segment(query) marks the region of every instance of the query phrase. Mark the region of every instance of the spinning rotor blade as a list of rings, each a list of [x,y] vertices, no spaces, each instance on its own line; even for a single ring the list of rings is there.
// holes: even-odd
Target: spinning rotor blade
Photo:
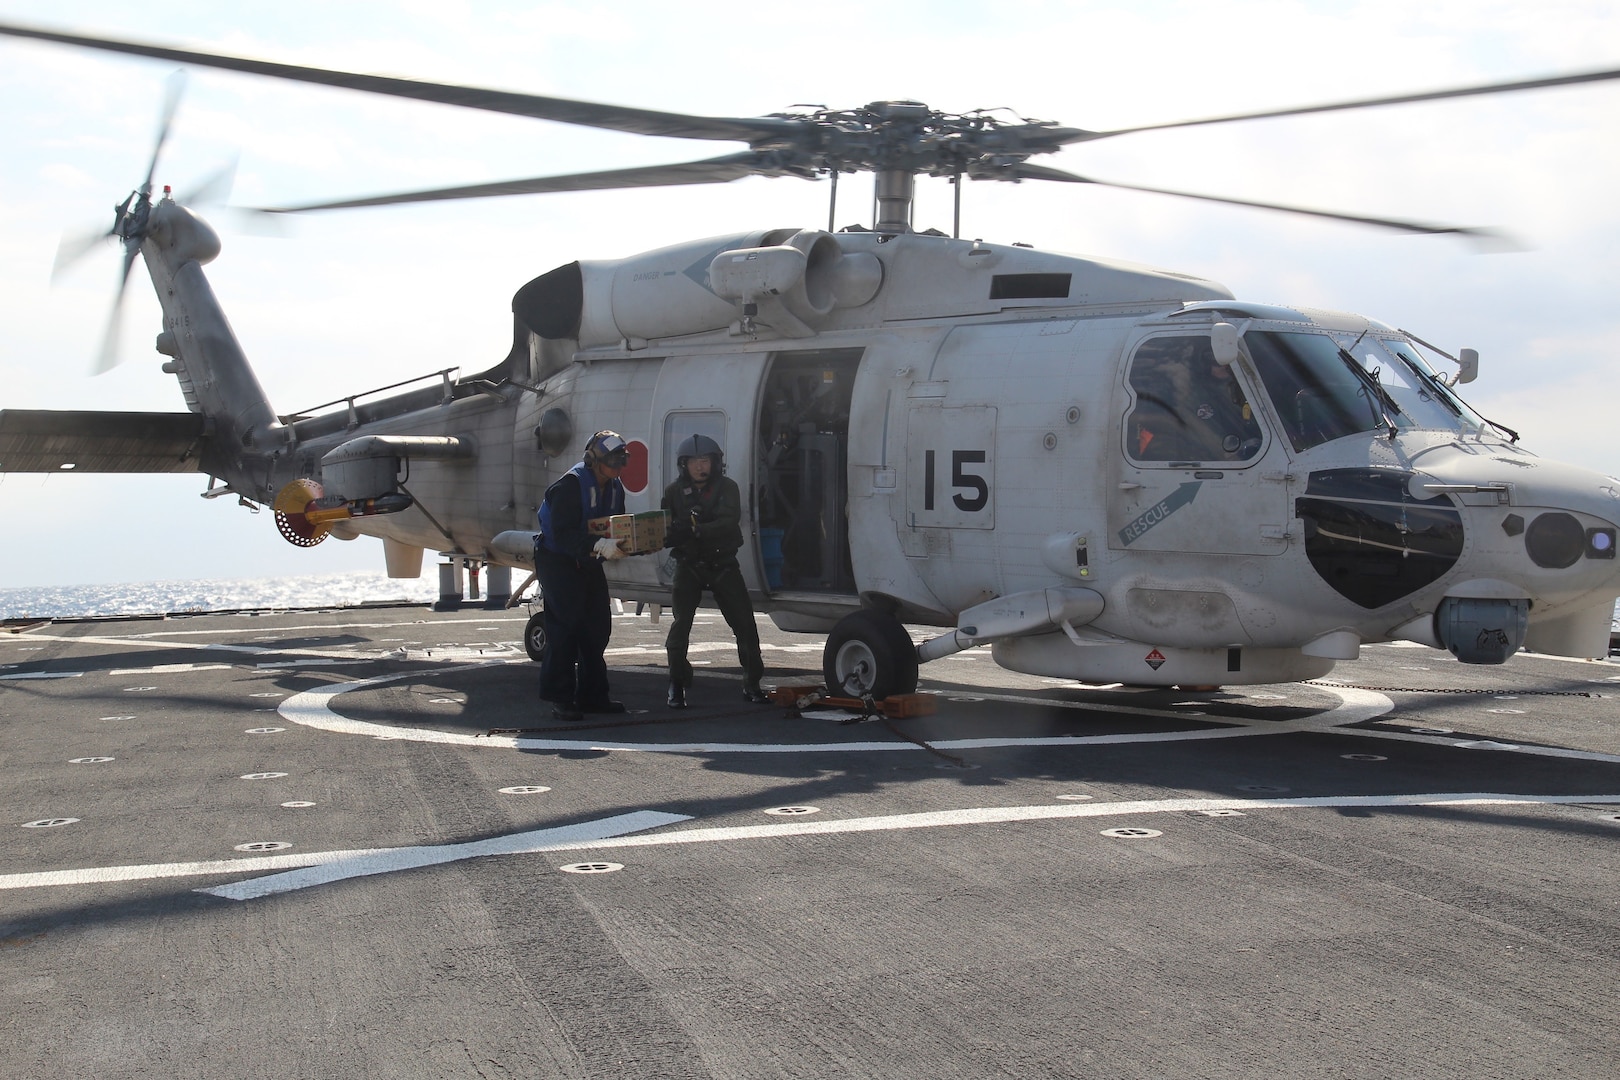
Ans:
[[[1169,122],[1104,131],[1063,130],[1056,140],[1065,143],[1085,142],[1137,132],[1209,125],[1240,121],[1350,110],[1519,91],[1620,79],[1620,68],[1488,84],[1443,90],[1239,114],[1201,119]]]
[[[106,235],[119,238],[123,246],[122,271],[92,375],[104,374],[119,363],[118,351],[122,322],[123,303],[133,265],[141,249],[151,208],[150,196],[157,165],[163,148],[168,139],[184,88],[185,76],[184,71],[176,71],[168,80],[159,123],[147,171],[141,187],[115,209],[115,221]],[[62,265],[62,251],[58,250],[58,266]]]
[[[121,334],[123,302],[134,261],[139,252],[139,242],[126,242],[121,276],[104,332],[96,364],[91,375],[105,374],[119,363],[119,339]]]
[[[185,206],[191,207],[222,202],[229,194],[233,184],[238,161],[233,159],[184,192],[174,196],[175,200]]]
[[[51,277],[53,283],[71,266],[103,244],[117,233],[106,228],[62,236],[52,268]]]
[[[92,230],[61,238],[52,270],[52,281],[56,279],[69,267],[109,238],[118,236],[121,225],[138,197],[150,194],[157,164],[163,148],[167,141],[185,84],[184,71],[176,70],[167,81],[163,105],[146,176],[139,190],[140,195],[133,195],[121,205],[115,208],[115,219],[111,228]]]
[[[722,183],[754,175],[780,175],[788,171],[779,166],[777,156],[769,153],[744,152],[738,154],[682,164],[652,166],[516,180],[273,208],[258,208],[260,213],[283,214],[335,209],[540,193]]]
[[[184,70],[177,70],[167,79],[164,101],[160,121],[146,175],[140,190],[143,195],[150,195],[157,164],[170,133],[174,117],[184,90],[186,78]]]
[[[1036,179],[1110,187],[1334,220],[1417,234],[1442,235],[1456,235],[1471,239],[1491,250],[1511,250],[1520,247],[1514,240],[1497,230],[1465,227],[1331,211],[1226,197],[1094,179],[1051,168],[1025,163],[1012,167],[1010,179]]]
[[[802,128],[798,122],[777,118],[722,118],[673,113],[503,91],[301,66],[111,39],[68,34],[0,22],[0,35],[14,36],[359,91],[645,135],[746,142],[795,133]]]

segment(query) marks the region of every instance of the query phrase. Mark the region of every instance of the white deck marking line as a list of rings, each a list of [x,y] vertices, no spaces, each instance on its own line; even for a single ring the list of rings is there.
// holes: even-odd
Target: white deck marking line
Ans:
[[[690,820],[688,816],[649,811],[639,811],[566,826],[540,829],[461,844],[289,854],[238,859],[108,867],[0,875],[0,890],[144,880],[162,878],[289,870],[293,871],[217,889],[194,890],[224,896],[229,889],[247,890],[249,894],[227,898],[242,899],[349,878],[485,856],[539,852]]]
[[[980,808],[849,819],[795,820],[778,824],[688,829],[643,836],[625,836],[574,845],[573,850],[599,850],[709,842],[1032,821],[1224,810],[1306,809],[1315,808],[1522,806],[1620,803],[1620,795],[1541,796],[1491,793],[1441,793],[1379,796],[1336,796],[1284,799],[1239,799],[1189,798],[1096,804],[1090,803]]]
[[[126,668],[114,669],[99,673],[111,676],[158,674],[180,674],[212,670],[230,670],[234,666],[230,664],[199,664],[184,663],[180,664],[159,665],[142,668]]]
[[[1494,793],[1432,793],[1376,796],[1332,796],[1283,799],[1191,798],[1095,803],[1071,803],[977,808],[845,819],[798,819],[778,824],[700,828],[633,836],[627,834],[694,819],[688,816],[642,811],[575,825],[533,831],[464,844],[329,852],[201,862],[112,867],[0,876],[0,890],[297,868],[291,872],[195,891],[230,899],[245,900],[337,881],[482,856],[607,849],[1020,822],[1232,810],[1505,806],[1620,805],[1620,794],[1570,795],[1529,795]]]
[[[242,652],[252,654],[271,653],[279,651],[252,646],[211,644],[150,639],[146,636],[119,637],[50,635],[35,634],[30,636],[38,639],[70,643],[96,644],[114,646],[138,646],[157,649],[168,649]]]
[[[1392,741],[1413,742],[1452,748],[1502,752],[1585,761],[1620,764],[1620,755],[1545,746],[1502,743],[1486,739],[1471,739],[1454,733],[1447,735],[1426,735],[1414,733],[1383,731],[1368,729],[1349,729],[1334,733]]]
[[[916,752],[922,748],[905,741],[809,743],[620,743],[478,735],[354,720],[341,716],[332,707],[332,699],[341,694],[421,676],[419,672],[393,674],[305,690],[282,701],[277,712],[289,722],[329,732],[454,745],[503,748],[668,753],[781,753],[895,751]],[[1219,720],[1229,727],[1091,736],[1008,737],[931,741],[938,749],[972,749],[1023,746],[1074,746],[1191,741],[1249,737],[1301,730],[1300,724],[1328,727],[1360,722],[1394,707],[1387,698],[1371,692],[1321,686],[1322,691],[1341,698],[1341,705],[1323,714],[1292,722],[1248,721],[1224,717]],[[1083,703],[989,694],[983,700],[1043,704],[1084,711],[1094,707]],[[1097,710],[1175,720],[1186,718],[1184,713],[1103,704]],[[485,665],[471,664],[440,669],[441,675]]]
[[[29,672],[0,675],[0,681],[14,681],[48,679],[78,678],[83,676],[83,672],[73,671],[71,672]]]

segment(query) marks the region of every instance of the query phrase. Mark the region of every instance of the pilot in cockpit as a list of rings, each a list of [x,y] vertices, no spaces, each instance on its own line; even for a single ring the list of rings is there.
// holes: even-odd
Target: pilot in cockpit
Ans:
[[[1174,336],[1149,339],[1137,352],[1132,362],[1131,384],[1138,400],[1128,423],[1134,457],[1145,461],[1192,462],[1252,459],[1262,443],[1261,430],[1239,382],[1229,368],[1216,362],[1207,336]]]

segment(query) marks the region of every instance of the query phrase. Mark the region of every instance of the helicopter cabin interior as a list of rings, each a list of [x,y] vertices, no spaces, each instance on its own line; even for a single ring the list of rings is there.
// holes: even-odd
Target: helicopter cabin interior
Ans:
[[[855,583],[848,540],[847,489],[848,431],[853,388],[862,350],[853,348],[776,353],[769,365],[758,413],[755,506],[763,574],[768,591],[855,594]]]

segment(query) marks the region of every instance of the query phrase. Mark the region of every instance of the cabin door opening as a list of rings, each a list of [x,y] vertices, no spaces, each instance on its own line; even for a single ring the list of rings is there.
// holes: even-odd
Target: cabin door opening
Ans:
[[[758,430],[757,511],[760,550],[767,589],[772,592],[856,593],[848,538],[847,479],[849,419],[853,387],[862,352],[859,348],[780,353],[772,357],[761,402]]]

